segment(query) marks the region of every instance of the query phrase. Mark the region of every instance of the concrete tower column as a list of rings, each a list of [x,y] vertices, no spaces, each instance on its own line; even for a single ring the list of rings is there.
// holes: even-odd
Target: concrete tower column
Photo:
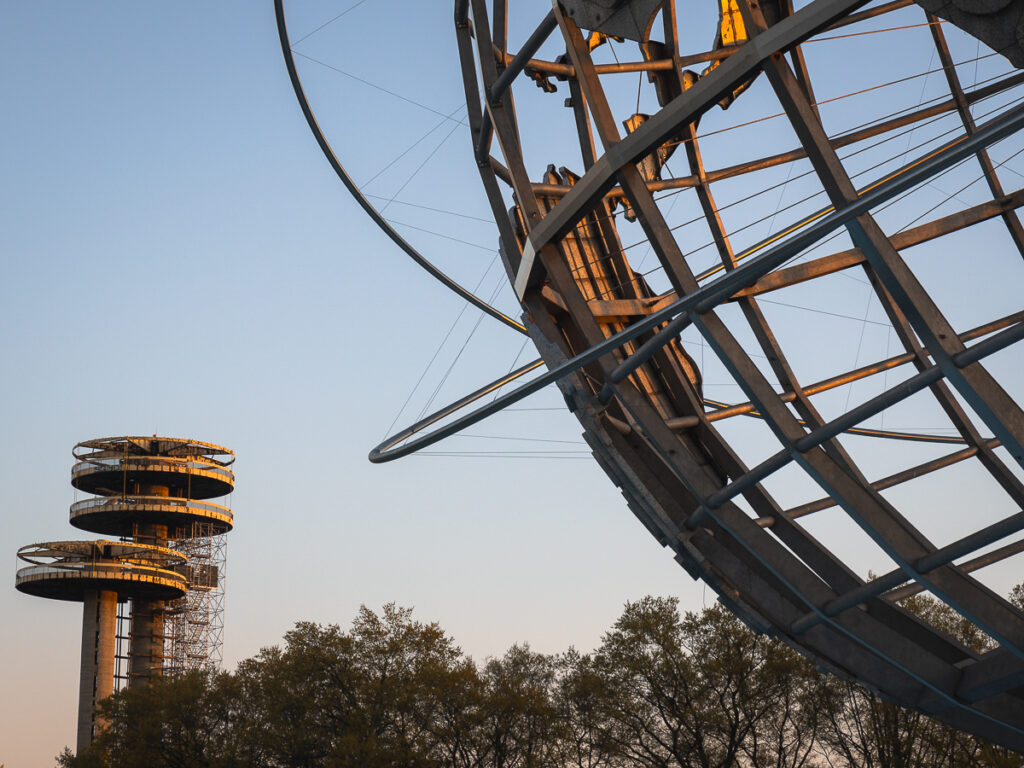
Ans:
[[[153,600],[133,599],[131,612],[129,656],[129,686],[144,685],[152,678],[162,675],[164,659],[165,629],[164,631],[166,600]],[[139,527],[135,540],[144,543],[159,546],[167,546],[167,526],[148,524]],[[167,495],[167,487],[158,487],[157,493],[147,488],[147,495]]]
[[[96,708],[97,702],[113,694],[114,684],[115,642],[117,606],[117,592],[90,590],[85,593],[81,652],[80,685],[77,738],[77,752],[81,751],[90,745],[97,729],[102,727],[102,721],[97,719]]]
[[[129,686],[146,685],[151,678],[161,676],[164,656],[164,614],[165,602],[136,599],[132,603],[129,660]]]

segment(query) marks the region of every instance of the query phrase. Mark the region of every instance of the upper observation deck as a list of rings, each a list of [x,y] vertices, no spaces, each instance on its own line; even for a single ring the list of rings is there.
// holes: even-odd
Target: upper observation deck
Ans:
[[[223,447],[194,440],[162,437],[122,436],[85,441],[76,445],[73,451],[76,462],[72,469],[71,485],[83,491],[100,496],[170,497],[202,500],[227,495],[233,490],[234,474],[229,467],[234,461],[234,453]],[[102,530],[83,525],[75,524],[88,530]],[[76,519],[72,509],[72,523]],[[202,518],[207,513],[197,512]]]
[[[16,589],[31,595],[53,599],[81,602],[89,591],[114,591],[121,601],[131,598],[154,600],[172,600],[184,596],[189,586],[185,573],[186,556],[168,548],[136,543],[101,541],[84,541],[45,542],[24,546],[18,550],[18,558],[31,564],[19,570],[16,576]]]

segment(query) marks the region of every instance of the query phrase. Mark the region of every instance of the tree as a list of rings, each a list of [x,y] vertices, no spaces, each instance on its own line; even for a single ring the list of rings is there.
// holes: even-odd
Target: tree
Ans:
[[[144,765],[156,768],[232,768],[250,765],[247,747],[239,740],[239,685],[232,675],[224,673],[192,672],[177,678],[157,678],[146,686],[128,688],[101,702],[99,712],[108,725],[96,738],[91,747],[70,761],[62,755],[63,764],[82,768],[103,765],[113,768],[126,768]]]
[[[764,661],[756,673],[754,685],[758,687],[762,697],[763,705],[741,750],[753,768],[801,768],[817,765],[817,759],[820,755],[820,733],[829,704],[839,695],[839,682],[821,674],[809,660],[776,641],[761,640],[766,647]]]
[[[477,666],[437,624],[414,621],[410,610],[387,604],[379,615],[363,606],[347,632],[336,625],[298,623],[281,645],[263,649],[231,673],[194,673],[124,690],[101,703],[100,713],[110,725],[77,757],[66,751],[56,761],[61,768],[193,767],[206,768],[407,768],[820,768],[1024,768],[1024,758],[816,672],[811,663],[780,642],[752,633],[722,606],[680,616],[676,599],[648,597],[629,604],[592,655],[571,650],[553,657],[519,644]],[[989,647],[989,639],[941,602],[917,596],[903,603],[920,617],[977,650]],[[1024,602],[1024,588],[1017,588],[1010,599]]]
[[[821,738],[834,762],[845,768],[1018,768],[1024,765],[1024,757],[988,743],[915,711],[883,700],[862,687],[848,683],[841,686],[842,696],[830,699],[826,718],[821,730]],[[991,649],[993,642],[973,624],[944,603],[925,595],[915,595],[903,601],[902,607],[972,650],[980,652]],[[1011,601],[1020,601],[1024,591],[1020,585],[1011,593]]]
[[[462,657],[446,668],[440,665],[425,667],[422,678],[425,694],[432,703],[433,715],[428,724],[430,730],[432,747],[430,753],[438,765],[447,768],[479,768],[481,764],[480,733],[483,714],[484,685],[476,666],[471,659]]]
[[[436,740],[435,702],[438,695],[447,688],[453,674],[457,676],[462,652],[436,623],[422,624],[411,619],[411,610],[388,604],[380,617],[363,607],[355,620],[351,635],[353,642],[352,669],[359,683],[344,703],[349,708],[343,719],[354,738],[339,743],[335,751],[336,765],[383,765],[427,766],[436,764],[439,745]]]
[[[256,658],[240,664],[238,673],[253,716],[251,734],[267,766],[433,766],[464,753],[466,710],[472,707],[475,685],[470,664],[438,625],[412,621],[411,611],[388,604],[380,616],[363,606],[347,634],[335,625],[300,624],[286,635],[284,648],[264,648]]]
[[[621,764],[619,752],[609,738],[608,702],[610,694],[605,679],[597,668],[592,655],[583,655],[571,648],[557,659],[558,680],[554,693],[554,701],[561,727],[560,763],[567,768],[610,768]]]
[[[559,722],[552,695],[556,682],[556,667],[552,657],[533,652],[527,645],[514,645],[503,657],[487,660],[482,672],[484,694],[480,712],[478,757],[481,763],[492,768],[538,768],[557,765],[557,746],[560,739]]]
[[[815,677],[807,662],[782,645],[750,632],[720,605],[680,619],[676,599],[648,597],[628,605],[596,653],[595,662],[607,685],[608,738],[628,764],[658,768],[700,766],[704,768],[734,766],[743,758],[754,765],[802,766],[810,759],[814,740],[815,707],[808,706],[804,689]]]
[[[330,716],[333,700],[348,687],[339,667],[350,651],[351,640],[335,625],[324,627],[309,623],[300,623],[286,634],[284,647],[263,648],[256,657],[240,662],[236,673],[241,689],[247,717],[242,726],[259,765],[275,768],[289,766],[324,766],[334,746],[335,732]]]

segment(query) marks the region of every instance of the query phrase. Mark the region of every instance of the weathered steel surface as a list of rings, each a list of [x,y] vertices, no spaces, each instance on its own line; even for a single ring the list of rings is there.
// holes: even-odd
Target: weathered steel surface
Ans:
[[[595,30],[607,35],[622,37],[631,40],[640,41],[645,39],[654,12],[663,0],[565,0],[562,4],[566,12],[580,26],[590,30]]]
[[[1016,690],[1024,676],[1024,615],[970,575],[979,568],[1022,550],[1020,541],[983,554],[984,549],[1024,529],[1024,512],[998,519],[940,546],[923,534],[880,491],[974,459],[1017,505],[1024,509],[1024,485],[996,448],[1024,464],[1024,413],[986,368],[987,357],[1024,339],[1024,314],[1017,312],[971,330],[956,331],[907,267],[899,251],[1000,216],[1019,252],[1021,190],[1005,192],[984,147],[1022,124],[1015,111],[985,127],[976,125],[968,107],[979,95],[965,92],[953,72],[947,73],[949,100],[884,120],[840,138],[826,134],[799,46],[813,34],[898,8],[903,2],[861,12],[862,0],[815,0],[795,13],[789,4],[722,0],[719,33],[702,76],[686,72],[678,46],[674,5],[665,2],[659,31],[637,19],[648,6],[631,6],[644,66],[594,64],[592,52],[601,41],[581,32],[581,25],[609,35],[605,20],[586,15],[631,8],[611,0],[581,0],[555,5],[555,17],[567,54],[552,63],[536,60],[536,45],[520,55],[507,52],[505,38],[491,37],[485,0],[456,8],[456,23],[478,166],[502,236],[502,254],[539,351],[557,379],[596,457],[639,519],[691,574],[705,580],[753,628],[781,636],[828,669],[997,742],[1024,750],[1024,701]],[[888,184],[857,190],[836,150],[955,109],[966,132],[935,155],[978,157],[993,198],[889,237],[873,218],[871,198]],[[904,349],[900,355],[809,385],[803,384],[759,306],[759,295],[854,267],[865,274]],[[832,205],[793,228],[797,236],[763,252],[734,253],[711,188],[716,180],[807,157]],[[921,391],[929,392],[957,433],[949,441],[965,448],[870,482],[836,437]],[[705,170],[695,125],[710,108],[726,105],[763,72],[801,142],[801,148],[715,172]],[[567,80],[583,164],[582,175],[551,167],[541,179],[530,179],[508,85],[510,63],[527,74],[547,72]],[[892,570],[869,581],[812,536],[798,518],[837,505],[891,558]],[[715,282],[692,270],[653,193],[667,188],[693,188],[726,276]],[[749,402],[707,412],[698,368],[679,344],[679,331],[694,326],[744,391]],[[980,627],[996,644],[985,653],[966,648],[900,608],[898,599],[925,589]],[[836,417],[823,416],[810,396],[899,366],[912,367],[899,384]],[[768,423],[781,449],[752,468],[746,465],[715,424],[739,414],[756,414]],[[662,108],[651,116],[614,114],[601,78],[623,71],[646,71]],[[615,230],[619,206],[628,220],[637,220],[672,287],[656,295],[630,263]],[[786,269],[777,269],[826,220],[846,227],[856,247]],[[826,498],[786,510],[763,483],[795,463],[826,492]],[[425,420],[374,452],[376,461],[398,455],[435,438],[416,438],[401,448],[393,447],[433,422]],[[742,343],[720,312],[726,302],[738,304],[755,344]],[[666,180],[661,172],[670,147],[684,146],[689,175]],[[509,185],[517,203],[508,227],[500,185]],[[934,34],[941,63],[951,69],[941,32]],[[893,175],[913,178],[928,161],[918,161]],[[754,358],[762,354],[781,393]],[[549,33],[550,16],[530,40]],[[501,164],[492,158],[492,144],[500,149]]]
[[[1024,108],[1014,107],[983,123],[974,107],[1024,82],[1019,71],[965,90],[956,73],[942,29],[932,23],[932,40],[948,86],[948,99],[884,115],[840,135],[829,135],[822,122],[802,48],[807,39],[913,5],[900,0],[862,10],[866,0],[814,0],[795,11],[790,0],[719,0],[719,23],[709,51],[681,52],[672,0],[560,0],[517,50],[509,50],[506,1],[455,0],[455,24],[474,155],[498,231],[507,273],[525,312],[524,323],[550,371],[439,428],[436,424],[539,365],[529,364],[390,437],[371,452],[371,461],[388,461],[432,444],[556,381],[596,458],[646,528],[753,629],[778,635],[829,670],[991,740],[1024,752],[1024,614],[975,578],[977,571],[1023,551],[1024,411],[989,369],[992,356],[1024,340],[1024,312],[1011,308],[968,329],[956,329],[922,285],[900,251],[1001,218],[1013,258],[1024,257],[1024,232],[1017,216],[1024,190],[1005,189],[987,147],[1024,129]],[[864,276],[902,349],[883,359],[806,384],[762,310],[763,295],[852,269]],[[721,181],[808,159],[828,205],[760,243],[736,253],[712,187]],[[954,537],[924,533],[883,491],[969,463],[999,490],[1014,511]],[[763,74],[801,146],[708,170],[696,125],[711,109],[726,108]],[[881,207],[967,158],[978,161],[991,198],[890,234],[874,218]],[[512,93],[523,81],[566,99],[579,144],[578,169],[552,166],[538,178],[529,173],[551,162],[549,146],[525,146]],[[889,139],[952,112],[964,132],[859,189],[837,150]],[[1015,61],[1021,0],[957,1],[935,8],[925,9],[959,24]],[[837,507],[889,558],[883,576],[867,578],[805,528],[806,516]],[[851,434],[954,445],[950,453],[917,455],[911,465],[872,480],[838,438]],[[692,189],[720,263],[703,271],[694,270],[655,193]],[[991,641],[986,648],[968,648],[901,608],[900,600],[925,590],[976,625]],[[915,435],[869,428],[863,422],[916,395],[929,396],[950,426],[952,435]],[[705,399],[700,368],[679,340],[686,328],[694,328],[746,397],[732,405]],[[764,419],[779,448],[750,467],[721,431],[720,422],[743,414]],[[627,72],[643,73],[661,109],[615,111],[603,81]],[[826,416],[812,396],[897,371],[877,396]],[[620,239],[621,216],[639,225],[667,285],[655,291]],[[783,505],[777,496],[779,473],[796,467],[821,488],[822,497]],[[854,247],[787,267],[793,257],[844,227]],[[595,63],[593,53],[611,34],[636,42],[636,60]],[[672,151],[687,165],[684,176],[665,173]],[[294,75],[277,0],[285,56]],[[553,40],[558,40],[556,55],[539,58]],[[295,89],[320,141],[301,88]]]
[[[1024,68],[1024,0],[914,0],[929,13],[951,22],[1007,58],[1015,67]]]

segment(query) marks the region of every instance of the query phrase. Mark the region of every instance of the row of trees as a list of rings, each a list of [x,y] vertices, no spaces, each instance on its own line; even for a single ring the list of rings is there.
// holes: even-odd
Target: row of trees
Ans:
[[[594,653],[539,654],[522,644],[479,665],[465,655],[438,625],[415,622],[409,610],[389,605],[379,615],[363,607],[349,630],[303,622],[285,636],[283,645],[265,649],[230,673],[194,674],[116,693],[101,706],[109,726],[90,749],[75,757],[68,751],[57,760],[62,767],[246,767],[570,768],[715,768],[733,766],[760,768],[949,768],[1024,765],[1023,759],[819,673],[808,661],[780,643],[753,634],[720,606],[681,616],[674,599],[648,597],[628,605]],[[950,621],[940,606],[922,602],[917,607],[936,621]]]

